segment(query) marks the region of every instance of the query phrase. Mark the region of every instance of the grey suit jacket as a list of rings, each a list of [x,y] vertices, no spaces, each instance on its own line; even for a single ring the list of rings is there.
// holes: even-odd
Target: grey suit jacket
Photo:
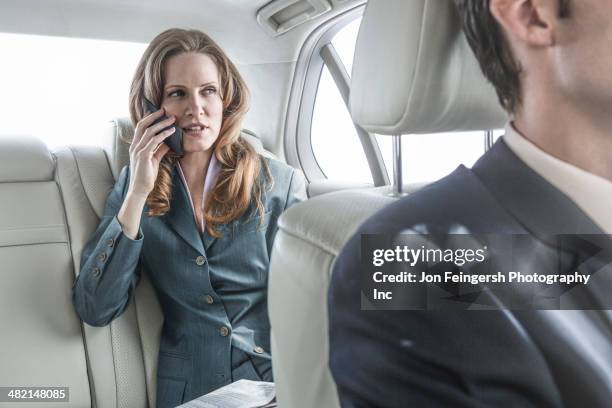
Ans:
[[[526,248],[543,248],[555,244],[546,240],[553,234],[604,234],[601,230],[570,200],[527,166],[500,140],[469,170],[462,166],[445,178],[384,208],[365,223],[344,249],[336,261],[329,293],[330,329],[330,364],[343,407],[379,406],[384,407],[488,407],[492,406],[525,407],[607,407],[612,399],[612,310],[599,310],[399,311],[361,311],[361,285],[359,269],[360,234],[382,234],[393,236],[405,230],[427,231],[431,234],[447,234],[459,227],[474,234],[519,234],[529,240]],[[590,285],[586,294],[593,305],[609,305],[612,292],[612,275],[609,270],[598,285]],[[587,272],[599,267],[597,258],[580,266]],[[547,262],[547,253],[539,252],[530,262]],[[568,264],[558,266],[563,272],[573,266],[573,256],[567,256]],[[501,270],[507,270],[507,259],[494,258]],[[580,248],[563,248],[568,254],[580,252]]]
[[[265,214],[262,219],[251,209],[240,218],[219,228],[223,237],[215,238],[197,230],[188,195],[175,168],[173,178],[173,193],[170,212],[160,218],[143,215],[138,239],[132,241],[123,234],[117,216],[129,184],[129,167],[124,168],[108,198],[103,216],[96,231],[82,253],[81,270],[73,288],[73,302],[78,314],[86,323],[96,326],[107,325],[125,310],[139,280],[140,266],[149,275],[157,294],[164,316],[159,356],[157,400],[158,407],[174,406],[204,394],[238,379],[271,380],[270,347],[270,327],[267,312],[267,286],[269,261],[279,215],[288,207],[305,198],[305,182],[300,172],[278,161],[266,159],[273,179],[273,187],[264,195]]]

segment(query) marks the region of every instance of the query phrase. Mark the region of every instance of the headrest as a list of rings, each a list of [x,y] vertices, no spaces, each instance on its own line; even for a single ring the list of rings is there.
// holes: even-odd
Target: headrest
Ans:
[[[103,140],[103,146],[108,158],[112,174],[114,179],[117,180],[122,168],[129,163],[129,144],[123,141],[126,140],[131,140],[134,130],[134,129],[129,118],[117,118],[109,122],[107,127],[105,136]]]
[[[129,145],[122,140],[131,140],[134,130],[129,118],[118,118],[109,122],[104,140],[104,149],[107,155],[113,176],[116,180],[122,168],[129,163]],[[265,156],[274,158],[273,154],[265,150],[261,141],[253,132],[243,129],[241,132],[241,136],[254,147],[257,152]]]
[[[24,182],[47,181],[53,180],[55,164],[53,159],[46,145],[41,141],[33,137],[25,136],[2,136],[0,139],[0,182]]]
[[[390,135],[497,129],[502,128],[507,120],[507,115],[500,106],[493,87],[485,79],[461,29],[461,23],[453,0],[370,0],[367,5],[358,35],[351,78],[350,107],[353,120],[370,132]]]

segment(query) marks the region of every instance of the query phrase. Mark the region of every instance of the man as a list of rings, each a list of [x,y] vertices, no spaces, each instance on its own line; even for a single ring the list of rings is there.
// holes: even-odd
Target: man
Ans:
[[[428,188],[397,201],[369,219],[347,245],[335,263],[329,299],[330,321],[330,365],[343,407],[446,407],[515,406],[519,407],[608,406],[612,400],[612,312],[604,310],[458,311],[362,311],[360,301],[360,235],[366,233],[394,235],[418,225],[429,231],[449,231],[451,225],[461,225],[473,233],[525,234],[535,247],[552,234],[612,234],[612,159],[612,51],[612,2],[605,0],[456,0],[467,37],[486,77],[495,87],[502,105],[512,116],[504,137],[469,170],[463,167]],[[589,289],[593,303],[605,304],[612,294],[612,282],[605,281]]]

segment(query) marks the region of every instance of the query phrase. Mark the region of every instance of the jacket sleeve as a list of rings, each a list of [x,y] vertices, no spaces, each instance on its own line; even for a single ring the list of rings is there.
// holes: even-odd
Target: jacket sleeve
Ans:
[[[139,259],[143,243],[143,236],[141,228],[135,241],[123,234],[122,228],[116,217],[125,197],[129,183],[129,169],[126,165],[122,170],[114,187],[107,199],[103,215],[95,232],[86,245],[82,252],[80,267],[80,272],[72,288],[72,301],[77,313],[83,321],[92,326],[105,326],[123,313],[127,306],[140,277]]]

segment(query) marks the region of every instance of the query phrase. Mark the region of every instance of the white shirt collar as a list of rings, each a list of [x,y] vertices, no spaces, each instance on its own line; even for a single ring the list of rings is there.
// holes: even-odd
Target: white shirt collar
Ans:
[[[208,197],[216,183],[220,168],[219,162],[213,152],[209,163],[203,187],[202,206],[202,211],[204,211],[204,206]],[[198,223],[195,213],[195,209],[189,188],[179,161],[176,162],[178,172],[189,197],[189,201],[192,209],[195,222]],[[202,219],[200,231],[204,231],[205,223],[204,217]]]
[[[507,145],[521,160],[542,177],[567,196],[607,234],[612,234],[612,212],[609,207],[612,202],[612,183],[606,179],[588,172],[552,156],[539,148],[519,133],[510,122],[506,125],[504,139]]]

